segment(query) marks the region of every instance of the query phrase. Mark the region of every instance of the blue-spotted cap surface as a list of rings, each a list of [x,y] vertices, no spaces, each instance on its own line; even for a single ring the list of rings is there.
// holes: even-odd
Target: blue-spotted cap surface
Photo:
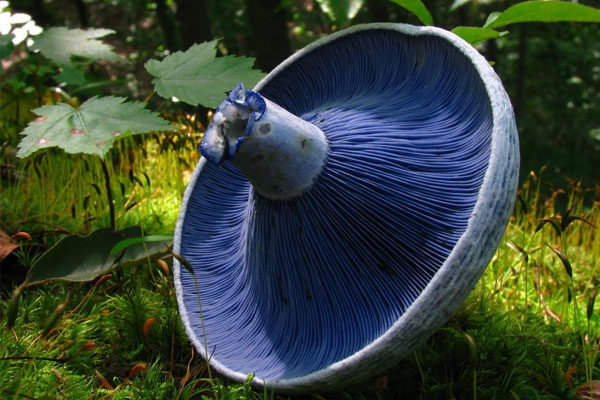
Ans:
[[[239,381],[254,372],[256,384],[284,390],[328,389],[350,383],[385,369],[412,350],[450,317],[472,288],[495,251],[511,211],[517,182],[518,160],[517,135],[510,101],[493,69],[477,51],[452,33],[437,28],[392,24],[359,25],[316,42],[287,59],[252,90],[322,130],[328,142],[326,162],[313,185],[301,195],[287,200],[272,200],[256,192],[244,174],[228,161],[214,164],[201,159],[186,192],[176,230],[175,250],[189,260],[197,277],[202,308],[202,319],[193,278],[184,268],[175,268],[176,287],[181,315],[191,340],[217,371]]]

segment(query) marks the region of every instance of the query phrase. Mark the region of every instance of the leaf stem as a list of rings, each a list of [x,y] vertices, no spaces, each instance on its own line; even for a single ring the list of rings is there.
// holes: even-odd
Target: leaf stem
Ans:
[[[100,159],[105,180],[105,186],[108,203],[109,207],[110,217],[111,231],[116,231],[115,212],[114,206],[110,181],[110,177],[106,163],[106,161],[101,157]]]

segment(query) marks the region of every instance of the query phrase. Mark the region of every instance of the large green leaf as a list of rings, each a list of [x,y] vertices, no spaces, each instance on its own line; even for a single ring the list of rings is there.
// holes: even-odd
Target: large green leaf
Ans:
[[[466,41],[473,45],[482,41],[490,39],[500,37],[500,32],[488,28],[470,27],[466,27],[460,26],[453,29],[452,32],[464,39]]]
[[[246,87],[252,87],[265,75],[261,71],[251,68],[254,62],[252,58],[230,56],[222,57],[215,57],[217,40],[194,45],[184,52],[177,52],[168,56],[161,61],[155,60],[148,61],[145,65],[148,72],[155,77],[153,81],[157,93],[161,96],[168,99],[175,97],[182,101],[192,105],[200,104],[209,107],[215,108],[223,101],[225,93],[232,90],[239,82],[243,82]]]
[[[129,266],[164,255],[170,243],[163,242],[143,243],[128,247],[125,251],[118,254],[111,254],[110,250],[123,239],[138,237],[142,234],[140,227],[129,227],[122,230],[114,232],[107,228],[102,228],[83,237],[72,235],[64,237],[38,259],[31,268],[28,274],[26,284],[31,285],[53,280],[80,281],[89,281],[107,272],[116,265]]]
[[[585,6],[580,4],[563,1],[528,1],[516,4],[503,11],[499,16],[491,21],[488,21],[484,27],[489,28],[496,28],[516,23],[527,22],[600,22],[600,10]]]
[[[125,102],[124,98],[110,96],[101,98],[93,97],[80,106],[78,110],[65,103],[54,105],[49,105],[33,110],[39,117],[32,121],[22,133],[25,137],[20,142],[17,156],[25,157],[42,148],[57,146],[69,153],[81,153],[96,154],[103,157],[110,148],[115,140],[126,133],[137,134],[152,131],[163,131],[175,128],[156,114],[144,108],[145,104],[140,102]]]
[[[363,4],[363,0],[317,0],[317,2],[321,8],[329,17],[332,21],[340,25],[344,25],[356,16]]]
[[[433,25],[434,21],[430,13],[421,0],[389,0],[395,3],[406,9],[418,17],[421,22],[426,25]]]
[[[112,47],[104,43],[98,39],[113,33],[113,30],[105,29],[91,29],[87,30],[77,29],[71,29],[64,27],[53,27],[43,31],[40,35],[35,37],[32,49],[38,50],[46,57],[61,65],[67,65],[71,64],[71,56],[77,56],[92,60],[102,59],[112,61],[118,61],[122,60],[119,56],[112,51]]]

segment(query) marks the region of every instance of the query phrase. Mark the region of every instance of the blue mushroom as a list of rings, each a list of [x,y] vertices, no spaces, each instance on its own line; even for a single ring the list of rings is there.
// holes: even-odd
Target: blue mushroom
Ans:
[[[189,337],[215,370],[238,381],[254,372],[256,385],[281,390],[298,391],[339,387],[382,371],[412,351],[448,319],[465,299],[495,251],[512,210],[518,177],[518,142],[512,107],[503,86],[487,61],[466,42],[444,29],[397,24],[357,25],[311,44],[282,63],[250,91],[238,84],[217,110],[200,146],[202,155],[185,195],[176,229],[175,250],[189,260],[197,277],[202,311],[199,307],[193,274],[175,264],[175,282],[181,315]]]

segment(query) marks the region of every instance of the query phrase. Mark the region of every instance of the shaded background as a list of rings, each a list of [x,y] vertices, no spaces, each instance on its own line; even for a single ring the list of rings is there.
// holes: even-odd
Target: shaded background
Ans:
[[[400,22],[420,24],[416,17],[387,0],[352,0],[360,9],[352,21],[339,26],[323,10],[320,5],[336,1],[294,0],[20,0],[11,2],[12,10],[29,13],[40,26],[96,27],[109,28],[118,32],[107,39],[121,55],[129,60],[129,64],[108,64],[104,69],[111,79],[126,77],[120,84],[101,88],[103,93],[120,94],[142,99],[152,91],[150,77],[143,67],[144,62],[213,38],[222,38],[219,47],[222,54],[248,55],[256,58],[256,66],[267,72],[295,50],[320,37],[351,24],[371,22]],[[521,141],[522,176],[546,166],[545,178],[550,184],[562,185],[566,178],[583,180],[584,185],[594,185],[600,178],[600,38],[598,24],[540,23],[509,26],[510,34],[482,44],[478,48],[494,65],[511,97],[516,112]],[[449,29],[459,25],[482,26],[489,13],[507,8],[512,2],[491,0],[463,2],[463,6],[451,11],[451,1],[432,0],[425,3],[433,15],[436,25]],[[207,118],[205,110],[153,99],[152,107],[171,112],[185,111],[198,113],[200,118]],[[581,3],[600,9],[600,1],[588,0]]]

